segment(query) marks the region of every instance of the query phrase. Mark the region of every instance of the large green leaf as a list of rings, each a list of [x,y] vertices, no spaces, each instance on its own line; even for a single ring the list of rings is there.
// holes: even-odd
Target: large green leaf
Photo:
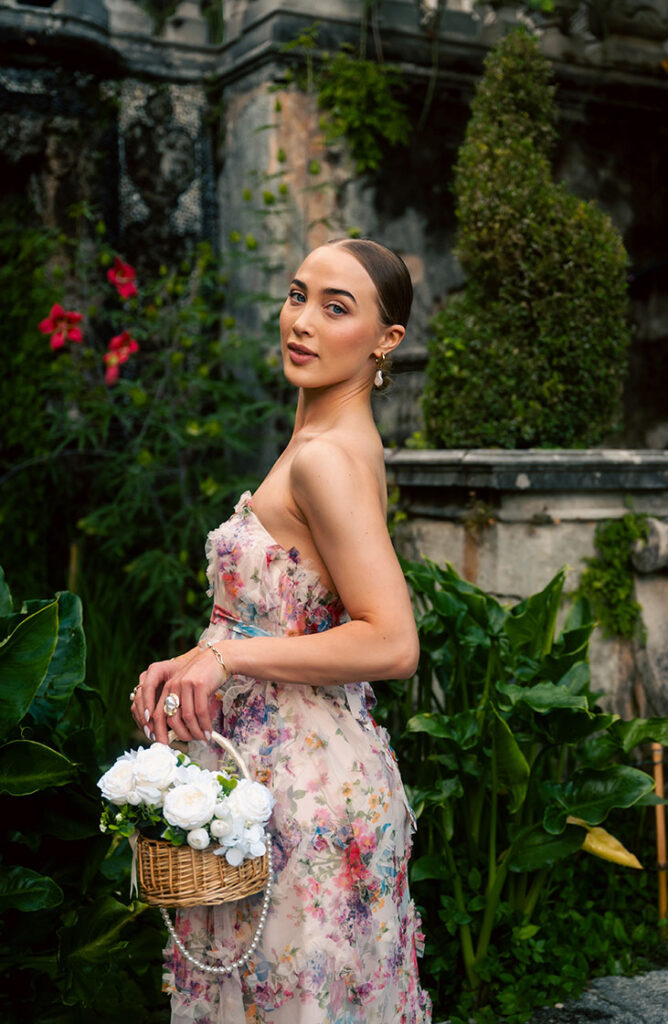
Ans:
[[[436,854],[436,853],[423,856],[411,864],[410,875],[411,883],[413,883],[427,879],[434,880],[447,880],[450,876],[450,872],[447,865],[445,857],[442,853]]]
[[[550,682],[542,682],[529,687],[519,685],[512,683],[497,683],[497,690],[505,696],[513,707],[518,704],[525,704],[540,714],[544,714],[556,708],[566,708],[585,712],[589,715],[587,695],[574,693],[564,687]]]
[[[493,745],[493,755],[495,759],[497,777],[500,788],[508,790],[511,796],[508,809],[510,813],[515,813],[522,805],[526,797],[530,773],[529,765],[506,721],[495,711],[492,723]]]
[[[518,653],[525,653],[532,657],[541,657],[547,654],[551,648],[555,624],[565,577],[565,570],[561,569],[542,591],[528,598],[512,608],[504,624],[504,628],[512,647]]]
[[[626,754],[641,743],[656,742],[668,747],[668,718],[652,718],[650,719],[634,719],[630,721],[618,721],[611,727],[610,734]]]
[[[4,570],[0,566],[0,618],[4,618],[10,615],[13,610],[13,603],[11,593],[5,577]]]
[[[653,781],[646,773],[624,765],[613,765],[601,771],[586,769],[577,772],[565,783],[544,783],[540,792],[551,803],[544,812],[543,825],[548,832],[558,834],[563,831],[568,815],[579,818],[591,826],[602,823],[612,809],[630,807],[653,789]]]
[[[0,792],[6,792],[13,796],[27,795],[52,786],[60,786],[70,782],[76,771],[76,766],[67,758],[53,749],[43,744],[28,740],[17,740],[4,745],[0,750]]]
[[[551,866],[580,849],[587,833],[580,827],[568,824],[560,835],[549,834],[541,829],[530,832],[514,846],[510,855],[509,867],[512,872],[528,872]]]
[[[0,912],[12,908],[27,912],[42,910],[55,907],[61,904],[63,900],[63,892],[54,880],[47,876],[42,875],[28,868],[20,866],[7,867],[0,867]]]
[[[85,673],[85,640],[82,622],[82,610],[80,598],[70,592],[60,592],[58,596],[59,624],[57,643],[45,677],[30,708],[31,714],[36,721],[42,722],[59,719],[67,707],[74,689],[83,682]]]
[[[479,728],[478,719],[474,711],[464,711],[450,717],[437,713],[423,713],[412,717],[407,724],[408,731],[415,732],[425,732],[433,736],[450,741],[463,750],[469,749],[477,744],[479,737]]]
[[[574,743],[607,729],[617,719],[616,715],[607,713],[593,714],[589,717],[581,713],[565,709],[554,709],[540,722],[546,734],[554,744]]]
[[[40,610],[22,620],[13,631],[0,645],[0,737],[4,735],[23,718],[44,678],[56,644],[58,628],[58,601],[52,601]]]
[[[82,909],[76,922],[70,927],[65,926],[59,930],[60,948],[60,959],[67,981],[66,1003],[73,1005],[80,1002],[89,1006],[98,991],[117,953],[127,945],[120,936],[121,931],[138,917],[147,908],[142,904],[133,904],[128,907],[109,896],[105,896],[92,905]]]

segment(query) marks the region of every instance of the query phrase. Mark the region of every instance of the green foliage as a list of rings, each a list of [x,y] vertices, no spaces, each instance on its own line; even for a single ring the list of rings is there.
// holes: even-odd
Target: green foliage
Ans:
[[[19,227],[20,210],[7,215],[1,233],[8,263],[26,275],[20,285],[3,271],[8,322],[18,341],[10,350],[1,386],[4,396],[0,426],[0,518],[7,536],[6,561],[23,588],[38,579],[45,588],[51,581],[85,592],[93,639],[90,675],[111,709],[99,740],[104,750],[118,749],[130,726],[124,695],[152,655],[163,657],[191,642],[205,615],[203,547],[206,532],[218,523],[242,489],[255,483],[252,467],[257,454],[257,429],[277,410],[266,389],[272,372],[264,356],[265,338],[241,330],[236,319],[248,300],[230,284],[241,260],[259,259],[257,238],[250,235],[224,267],[208,245],[201,245],[172,268],[162,267],[154,280],[137,279],[139,294],[122,300],[106,277],[116,255],[106,241],[105,227],[83,203],[74,208],[73,236],[54,239],[43,230]],[[38,326],[54,300],[82,314],[83,343],[69,341],[53,352]],[[109,379],[110,340],[128,330],[140,348],[116,366],[119,380]]]
[[[554,139],[555,109],[549,67],[534,41],[524,29],[509,34],[489,56],[473,103],[472,114],[456,167],[454,188],[457,198],[458,256],[469,278],[465,291],[450,298],[432,322],[424,406],[425,423],[430,443],[446,447],[499,446],[503,447],[556,446],[580,447],[599,443],[617,424],[629,337],[625,272],[627,257],[617,230],[593,203],[581,201],[552,180],[549,158]]]
[[[328,144],[342,137],[346,139],[358,173],[377,170],[388,146],[407,145],[411,130],[411,126],[405,106],[399,97],[402,87],[401,73],[397,68],[370,60],[362,59],[351,49],[344,46],[335,55],[323,54],[323,61],[317,80],[318,103],[327,112],[321,123]]]
[[[158,915],[141,903],[125,904],[119,896],[129,882],[129,865],[110,837],[99,834],[99,795],[95,783],[99,773],[94,730],[99,720],[99,704],[83,681],[85,649],[80,602],[72,593],[59,593],[54,600],[25,602],[17,613],[0,570],[0,704],[3,709],[0,752],[0,799],[3,827],[0,875],[0,973],[3,977],[3,1021],[12,1024],[25,1020],[27,1006],[32,1020],[112,1024],[122,1016],[148,1024],[161,1019],[158,968],[162,935]]]
[[[618,519],[609,520],[598,524],[595,533],[595,545],[599,556],[586,559],[587,568],[583,572],[578,590],[578,594],[588,599],[598,620],[608,635],[616,635],[632,639],[641,624],[641,607],[634,598],[634,577],[631,562],[631,551],[636,540],[647,538],[647,516],[631,512]]]
[[[382,62],[366,59],[363,53],[344,43],[336,53],[321,51],[316,62],[314,52],[317,46],[320,23],[315,22],[282,47],[284,53],[298,52],[304,63],[305,72],[296,76],[298,85],[307,92],[316,92],[319,106],[325,113],[320,122],[328,145],[344,137],[347,142],[358,173],[373,172],[380,166],[387,146],[407,145],[412,128],[405,105],[400,96],[404,86],[400,69]]]
[[[404,777],[419,823],[411,877],[414,895],[424,906],[429,943],[425,975],[433,981],[437,1011],[460,1023],[474,1014],[476,1021],[526,1020],[533,1005],[580,991],[603,946],[585,957],[568,939],[567,915],[578,913],[581,932],[588,930],[575,885],[566,893],[555,883],[564,862],[578,852],[589,832],[570,818],[596,826],[622,809],[646,803],[654,786],[649,775],[624,762],[637,744],[668,739],[668,719],[622,721],[599,710],[591,692],[587,656],[593,624],[586,601],[575,604],[559,636],[554,631],[565,575],[561,570],[543,591],[509,609],[447,567],[406,561],[403,565],[416,602],[421,655],[417,678],[409,689],[394,683],[379,715],[394,732]],[[556,899],[560,904],[564,926],[552,931],[548,926]],[[591,911],[595,921],[608,910],[603,906]]]

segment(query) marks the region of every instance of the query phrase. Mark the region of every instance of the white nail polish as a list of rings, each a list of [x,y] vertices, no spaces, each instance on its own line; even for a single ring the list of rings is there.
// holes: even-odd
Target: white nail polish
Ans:
[[[146,736],[149,740],[151,739],[151,735],[150,731],[146,725],[144,727],[144,731]]]
[[[205,731],[205,737],[207,741],[207,742],[211,740],[211,732],[206,730]]]
[[[147,724],[150,718],[150,714],[148,709],[145,709],[144,715],[146,723],[147,721]]]
[[[151,732],[150,736],[151,740],[155,742],[156,740],[156,736],[154,732]]]

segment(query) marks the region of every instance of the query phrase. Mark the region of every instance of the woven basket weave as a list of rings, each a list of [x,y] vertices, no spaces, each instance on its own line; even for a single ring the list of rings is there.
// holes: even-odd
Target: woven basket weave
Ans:
[[[187,845],[178,847],[160,840],[152,840],[140,835],[137,844],[137,866],[140,896],[146,904],[164,907],[186,907],[224,904],[252,895],[266,888],[269,874],[269,855],[244,861],[238,867],[230,866],[224,856],[217,855],[210,849],[199,851]],[[248,770],[232,744],[217,732],[212,732],[212,738],[233,758],[243,778],[251,778]]]

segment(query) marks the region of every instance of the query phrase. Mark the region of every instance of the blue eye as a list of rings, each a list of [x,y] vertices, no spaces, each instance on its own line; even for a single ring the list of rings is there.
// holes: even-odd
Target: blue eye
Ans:
[[[303,303],[307,300],[301,291],[291,290],[288,297],[292,300],[298,302]]]
[[[338,303],[332,303],[329,308],[337,315],[344,314],[348,311]]]

